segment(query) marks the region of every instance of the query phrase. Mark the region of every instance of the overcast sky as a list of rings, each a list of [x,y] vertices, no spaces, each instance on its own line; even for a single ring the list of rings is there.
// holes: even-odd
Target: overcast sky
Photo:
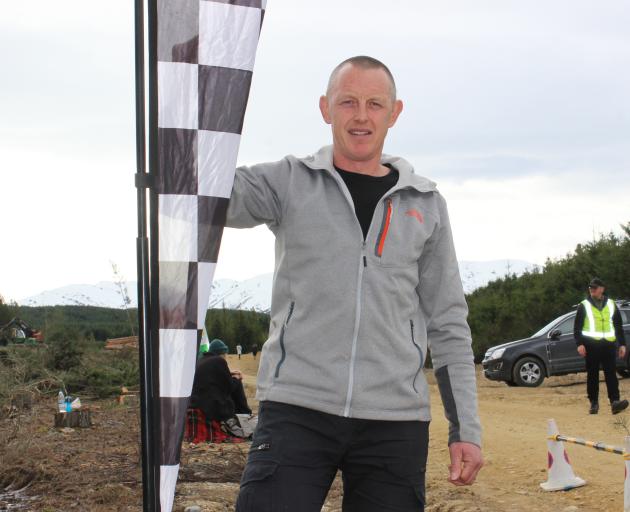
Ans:
[[[329,128],[320,118],[317,103],[331,69],[340,61],[355,54],[371,54],[391,66],[405,110],[389,135],[385,151],[410,159],[419,173],[435,180],[448,201],[459,260],[521,259],[536,263],[564,256],[578,244],[630,221],[630,31],[630,1],[535,0],[391,0],[387,2],[366,0],[268,0],[238,162],[276,160],[287,154],[305,155],[330,142]],[[0,295],[15,300],[59,286],[114,279],[110,261],[117,263],[126,279],[135,280],[136,193],[132,182],[135,171],[133,24],[133,1],[34,1],[5,3],[0,21],[0,56],[4,67],[0,82],[0,217],[3,226],[0,247]],[[243,232],[226,231],[215,278],[246,278],[273,270],[273,239],[265,227]]]

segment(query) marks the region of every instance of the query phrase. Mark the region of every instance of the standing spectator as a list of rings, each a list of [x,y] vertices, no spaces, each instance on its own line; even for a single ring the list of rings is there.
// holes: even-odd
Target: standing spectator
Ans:
[[[236,347],[236,351],[238,356],[239,361],[241,359],[242,351],[242,347],[239,343]]]
[[[255,360],[257,355],[258,349],[258,345],[255,343],[254,343],[251,348],[252,348],[252,353]]]
[[[599,410],[599,373],[601,365],[604,372],[608,396],[613,414],[617,414],[627,408],[629,404],[627,400],[620,400],[619,386],[616,374],[616,354],[622,359],[626,356],[626,345],[622,323],[621,315],[614,301],[605,294],[605,284],[600,278],[593,278],[589,285],[589,296],[579,304],[576,314],[574,326],[574,335],[577,344],[578,353],[586,359],[587,377],[587,392],[590,403],[589,414],[597,414]]]

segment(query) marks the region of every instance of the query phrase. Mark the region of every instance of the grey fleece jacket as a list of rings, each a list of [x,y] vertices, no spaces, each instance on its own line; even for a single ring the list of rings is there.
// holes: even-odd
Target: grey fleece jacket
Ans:
[[[466,441],[481,445],[481,429],[477,413],[476,384],[467,311],[445,202],[432,181],[415,174],[410,164],[403,159],[384,155],[382,161],[399,170],[399,181],[378,203],[365,240],[347,187],[332,165],[332,146],[303,159],[288,156],[279,161],[237,169],[227,215],[227,227],[246,228],[265,223],[275,235],[275,262],[269,338],[263,347],[258,377],[257,398],[297,405],[345,417],[384,420],[430,420],[429,393],[423,367],[430,347],[435,374],[450,427],[449,442]]]

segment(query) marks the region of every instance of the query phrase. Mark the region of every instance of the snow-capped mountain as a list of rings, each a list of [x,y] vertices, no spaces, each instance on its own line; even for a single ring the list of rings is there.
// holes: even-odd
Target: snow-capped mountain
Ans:
[[[113,282],[100,282],[96,284],[75,284],[41,292],[40,294],[22,299],[17,301],[19,305],[26,306],[78,305],[92,306],[114,308],[122,308],[126,306],[125,302],[124,295],[128,293],[129,303],[130,307],[137,307],[137,287],[136,282],[131,282],[121,283],[122,287],[117,283]]]
[[[17,301],[21,306],[82,305],[116,308],[125,307],[124,295],[128,294],[130,307],[137,307],[137,282],[118,283],[112,282],[100,282],[94,285],[82,284],[70,285],[48,291]],[[252,309],[259,311],[269,311],[271,303],[271,294],[273,274],[269,273],[241,281],[226,279],[219,279],[213,282],[209,308]],[[460,273],[465,292],[469,293],[493,280],[509,274],[521,275],[527,270],[531,270],[536,266],[523,260],[497,260],[493,261],[460,261]]]
[[[226,307],[232,309],[244,309],[262,311],[266,312],[270,310],[273,273],[265,274],[243,281],[239,281],[224,279],[220,279],[213,282],[209,306],[209,309]]]

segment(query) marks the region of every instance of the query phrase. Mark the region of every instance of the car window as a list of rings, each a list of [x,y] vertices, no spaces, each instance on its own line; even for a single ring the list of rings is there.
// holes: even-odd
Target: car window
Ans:
[[[620,311],[622,318],[623,324],[630,324],[630,310],[620,310]]]
[[[560,323],[555,329],[559,329],[561,332],[561,334],[565,334],[572,333],[574,325],[575,317],[571,316]]]
[[[560,317],[559,317],[550,322],[538,331],[531,336],[532,337],[536,337],[541,336],[551,329],[558,321]],[[572,321],[574,317],[570,316],[571,320]]]

